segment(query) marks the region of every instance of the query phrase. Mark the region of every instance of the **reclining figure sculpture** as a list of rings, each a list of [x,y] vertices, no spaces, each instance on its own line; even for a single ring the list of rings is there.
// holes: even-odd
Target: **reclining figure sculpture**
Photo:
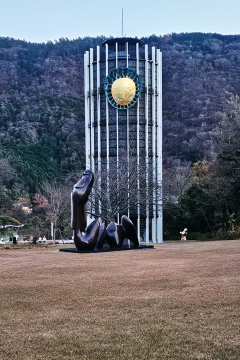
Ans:
[[[94,248],[98,250],[102,249],[105,241],[109,244],[110,248],[120,248],[122,245],[125,238],[129,239],[138,248],[139,244],[136,231],[132,221],[127,216],[123,215],[121,219],[121,226],[113,222],[106,227],[104,223],[101,224],[100,218],[98,218],[93,221],[86,227],[86,220],[84,210],[85,205],[91,192],[94,181],[94,176],[91,170],[86,170],[78,183],[74,185],[71,197],[71,225],[74,231],[74,242],[78,251],[87,250],[93,250]]]

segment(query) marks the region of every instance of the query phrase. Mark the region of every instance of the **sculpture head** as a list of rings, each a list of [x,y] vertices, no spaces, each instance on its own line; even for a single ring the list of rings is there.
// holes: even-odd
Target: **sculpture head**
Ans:
[[[94,176],[91,170],[90,169],[86,169],[81,179],[74,185],[73,189],[73,193],[77,193],[79,196],[83,196],[82,197],[83,202],[85,199],[87,202],[88,197],[91,192],[92,187],[94,182]]]
[[[85,170],[85,171],[81,179],[73,186],[73,190],[71,196],[71,222],[73,229],[81,230],[82,232],[85,230],[86,226],[86,220],[84,212],[84,207],[86,203],[91,192],[92,187],[94,182],[94,176],[91,170]]]

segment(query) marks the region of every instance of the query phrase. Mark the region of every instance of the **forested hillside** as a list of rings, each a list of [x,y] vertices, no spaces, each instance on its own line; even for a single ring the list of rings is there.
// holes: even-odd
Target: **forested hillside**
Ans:
[[[84,140],[83,55],[86,50],[102,43],[105,37],[89,38],[75,40],[61,39],[54,43],[39,44],[8,38],[0,38],[0,164],[1,168],[0,199],[0,214],[14,215],[12,205],[21,197],[28,199],[32,206],[37,206],[33,201],[35,195],[40,192],[41,185],[45,183],[64,186],[67,179],[71,178],[84,167]],[[204,171],[217,162],[223,148],[219,144],[224,142],[223,136],[233,123],[227,121],[239,111],[237,102],[240,91],[240,35],[226,36],[214,34],[190,33],[166,35],[162,37],[153,36],[141,39],[150,46],[159,46],[163,54],[163,158],[165,173],[166,233],[176,231],[192,218],[191,214],[185,219],[189,206],[180,209],[173,208],[195,185],[197,166],[203,166],[195,163],[205,160]],[[221,226],[228,231],[230,215],[236,221],[238,210],[237,205],[230,205],[226,196],[223,204],[218,206],[209,200],[212,207],[209,212],[213,214],[214,222],[210,224],[207,212],[201,210],[202,222],[196,226],[192,225],[192,231],[207,231],[212,233]],[[198,188],[206,195],[206,190]],[[235,122],[235,131],[239,127]],[[231,173],[231,179],[236,176]],[[172,226],[174,220],[177,225]]]

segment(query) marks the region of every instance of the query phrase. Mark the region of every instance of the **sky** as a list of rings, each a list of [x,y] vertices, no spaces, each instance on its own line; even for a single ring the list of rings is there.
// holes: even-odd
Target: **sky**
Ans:
[[[0,36],[14,38],[38,43],[57,40],[62,37],[72,39],[89,36],[94,37],[102,35],[118,37],[122,37],[122,7],[123,9],[123,35],[131,37],[142,37],[154,34],[158,36],[173,33],[198,32],[228,34],[240,34],[240,0],[167,0],[163,1],[151,0],[123,0],[119,1],[101,0],[0,0]]]

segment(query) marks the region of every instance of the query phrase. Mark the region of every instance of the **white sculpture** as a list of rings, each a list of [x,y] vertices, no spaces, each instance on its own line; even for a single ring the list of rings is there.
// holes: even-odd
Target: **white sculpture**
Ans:
[[[187,229],[186,227],[181,233],[180,231],[181,237],[181,241],[186,241]]]

